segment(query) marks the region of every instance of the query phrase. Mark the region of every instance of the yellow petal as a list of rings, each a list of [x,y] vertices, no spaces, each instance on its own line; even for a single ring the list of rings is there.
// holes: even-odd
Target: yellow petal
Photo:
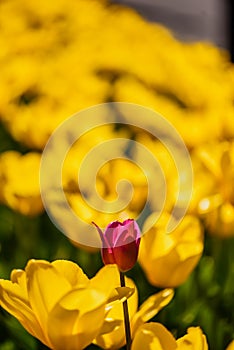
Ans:
[[[104,321],[106,297],[103,293],[97,290],[89,288],[79,289],[70,291],[64,296],[60,300],[51,311],[48,318],[48,331],[49,337],[53,345],[53,349],[60,350],[77,350],[85,348],[89,344],[90,344],[100,330]]]
[[[48,314],[52,308],[53,308],[57,301],[71,289],[71,286],[67,279],[61,274],[60,275],[58,271],[55,266],[46,261],[40,260],[30,260],[27,265],[25,270],[27,275],[28,293],[29,301],[33,311],[46,334],[47,330],[47,320]]]
[[[52,262],[52,265],[58,270],[59,274],[63,275],[66,278],[73,288],[80,288],[88,284],[89,282],[89,278],[85,275],[83,271],[78,265],[71,261],[65,260],[57,260]]]
[[[114,330],[105,333],[101,330],[98,336],[95,340],[94,343],[100,347],[104,349],[118,349],[122,347],[125,343],[124,317],[123,314],[123,307],[122,303],[116,302],[113,306],[108,313],[105,321],[110,319],[118,321],[121,320],[121,323],[117,325]],[[129,297],[128,302],[129,313],[130,321],[137,310],[138,304],[138,293],[137,288],[132,280],[126,277],[126,284],[127,288],[134,289],[135,291],[133,295]]]
[[[177,348],[177,345],[175,340],[172,334],[162,325],[158,323],[149,323],[141,326],[137,331],[133,339],[131,350],[173,350]]]
[[[2,308],[3,308],[17,319],[28,332],[35,337],[48,346],[50,346],[50,343],[43,332],[33,312],[27,299],[25,299],[25,292],[17,283],[13,283],[10,281],[4,280],[0,280],[0,304]],[[16,276],[14,273],[14,277]]]
[[[160,292],[149,297],[141,306],[138,312],[135,314],[131,323],[132,332],[133,336],[134,334],[141,325],[148,321],[152,318],[164,307],[171,301],[174,295],[174,293],[173,289],[165,289]]]
[[[119,320],[111,318],[106,318],[100,331],[99,330],[99,335],[103,335],[109,333],[113,331],[117,328],[121,326],[122,322],[122,320]]]
[[[234,350],[234,339],[228,346],[226,349],[227,350]]]
[[[113,293],[112,292],[110,299],[109,297],[108,302],[106,306],[106,311],[108,311],[117,303],[122,303],[127,300],[130,296],[134,294],[135,290],[135,288],[123,287],[117,287]]]
[[[187,333],[186,335],[178,339],[177,340],[178,350],[208,350],[208,346],[207,342],[206,337],[202,332],[203,331],[199,328],[201,327],[190,327],[189,329],[188,327]]]
[[[117,267],[117,265],[107,265],[100,269],[99,271],[96,275],[96,276],[91,279],[89,284],[90,288],[99,289],[97,290],[101,291],[107,295],[107,297],[111,296],[111,294],[116,290],[114,289],[120,286],[120,282],[119,271]]]
[[[26,278],[26,274],[24,270],[19,269],[15,269],[13,270],[12,270],[10,278],[13,283],[17,283],[20,287],[23,294],[24,293],[26,299],[28,299],[27,287]]]

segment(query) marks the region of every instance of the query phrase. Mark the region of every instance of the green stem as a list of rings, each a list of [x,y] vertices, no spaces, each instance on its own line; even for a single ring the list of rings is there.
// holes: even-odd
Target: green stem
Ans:
[[[126,345],[126,349],[129,350],[130,350],[131,346],[131,335],[130,324],[128,308],[128,304],[127,300],[123,302],[124,321],[125,327]],[[120,279],[121,287],[125,287],[125,278],[124,273],[120,271]]]

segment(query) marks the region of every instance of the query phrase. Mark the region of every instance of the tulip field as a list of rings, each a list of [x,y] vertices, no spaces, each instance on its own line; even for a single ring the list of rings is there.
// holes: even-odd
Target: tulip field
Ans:
[[[106,0],[41,0],[40,4],[32,0],[1,0],[0,5],[0,270],[0,350],[80,350],[84,349],[169,350],[234,350],[234,97],[234,66],[227,51],[208,42],[184,42],[162,24],[148,22],[132,9]]]

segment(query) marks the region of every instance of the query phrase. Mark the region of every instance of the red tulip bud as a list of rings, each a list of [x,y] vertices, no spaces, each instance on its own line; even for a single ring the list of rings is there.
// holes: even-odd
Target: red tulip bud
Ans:
[[[135,264],[137,260],[141,233],[138,225],[134,219],[128,219],[123,222],[115,221],[109,224],[103,233],[101,229],[94,223],[93,223],[96,227],[102,241],[102,259],[104,264],[117,264],[120,271],[124,272],[130,270]]]

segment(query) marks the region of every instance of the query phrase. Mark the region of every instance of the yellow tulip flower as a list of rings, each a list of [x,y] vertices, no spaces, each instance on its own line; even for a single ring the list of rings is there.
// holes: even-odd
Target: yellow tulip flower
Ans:
[[[181,43],[162,25],[149,23],[133,10],[123,6],[106,6],[109,1],[60,0],[59,2],[42,0],[41,5],[23,0],[10,2],[6,1],[1,5],[0,21],[2,26],[0,38],[1,48],[0,117],[14,138],[33,148],[43,149],[49,136],[55,127],[69,116],[82,109],[100,103],[110,101],[124,101],[144,105],[155,109],[171,121],[181,134],[188,146],[194,147],[208,140],[218,139],[223,136],[233,137],[232,117],[233,113],[233,71],[230,67],[228,55],[222,50],[206,43]],[[36,128],[34,120],[40,120]],[[173,58],[167,52],[173,52]],[[17,43],[15,39],[16,33],[18,37]]]
[[[173,289],[166,289],[149,297],[140,307],[137,312],[137,307],[138,297],[136,292],[128,299],[129,313],[130,318],[131,334],[133,338],[138,330],[143,325],[152,318],[164,307],[172,300],[174,293]],[[109,332],[104,326],[103,328],[98,336],[95,340],[94,343],[104,349],[111,349],[113,350],[121,348],[125,343],[124,320],[122,305],[116,304],[107,315],[106,324],[110,323],[109,330],[112,323],[113,329]],[[127,286],[131,288],[136,287],[131,280],[127,279]]]
[[[166,213],[163,213],[159,220],[142,236],[141,241],[139,255],[139,261],[149,281],[153,285],[163,287],[175,287],[184,283],[200,259],[203,249],[203,234],[201,226],[198,219],[195,217],[190,215],[186,215],[177,227],[170,233],[166,233],[166,228],[169,221],[170,215]],[[145,228],[151,221],[154,214],[152,214],[145,223]]]
[[[106,187],[108,197],[112,198],[113,201],[117,196],[116,187],[120,180],[123,180],[127,182],[122,183],[122,188],[120,185],[120,198],[123,202],[123,204],[127,205],[126,209],[130,211],[139,213],[145,205],[147,198],[147,179],[145,175],[142,171],[137,165],[126,159],[115,159],[104,165],[99,173],[99,175]],[[132,196],[129,201],[129,183],[132,187]],[[116,132],[115,139],[118,135]],[[130,138],[129,134],[127,137]]]
[[[122,300],[132,293],[129,288],[117,289],[116,277],[119,271],[115,265],[110,265],[106,266],[99,271],[95,277],[89,280],[80,267],[71,261],[62,260],[58,260],[51,263],[43,260],[30,260],[24,270],[13,270],[11,274],[11,281],[0,279],[0,305],[17,319],[30,334],[37,338],[52,350],[77,350],[85,348],[97,335],[101,329],[108,311],[116,300]]]
[[[215,143],[200,147],[194,151],[192,158],[194,166],[195,174],[194,192],[192,201],[191,210],[203,218],[209,233],[221,237],[229,237],[234,235],[234,168],[234,142],[223,142],[221,143]]]
[[[137,332],[133,340],[131,350],[142,350],[140,349],[149,350],[208,350],[208,346],[206,338],[199,327],[192,327],[188,328],[186,335],[176,340],[172,334],[160,323],[149,323],[140,327]]]
[[[15,210],[25,215],[35,215],[40,213],[44,210],[40,194],[39,182],[40,154],[33,152],[23,155],[15,151],[7,151],[2,154],[0,158],[0,201]]]

